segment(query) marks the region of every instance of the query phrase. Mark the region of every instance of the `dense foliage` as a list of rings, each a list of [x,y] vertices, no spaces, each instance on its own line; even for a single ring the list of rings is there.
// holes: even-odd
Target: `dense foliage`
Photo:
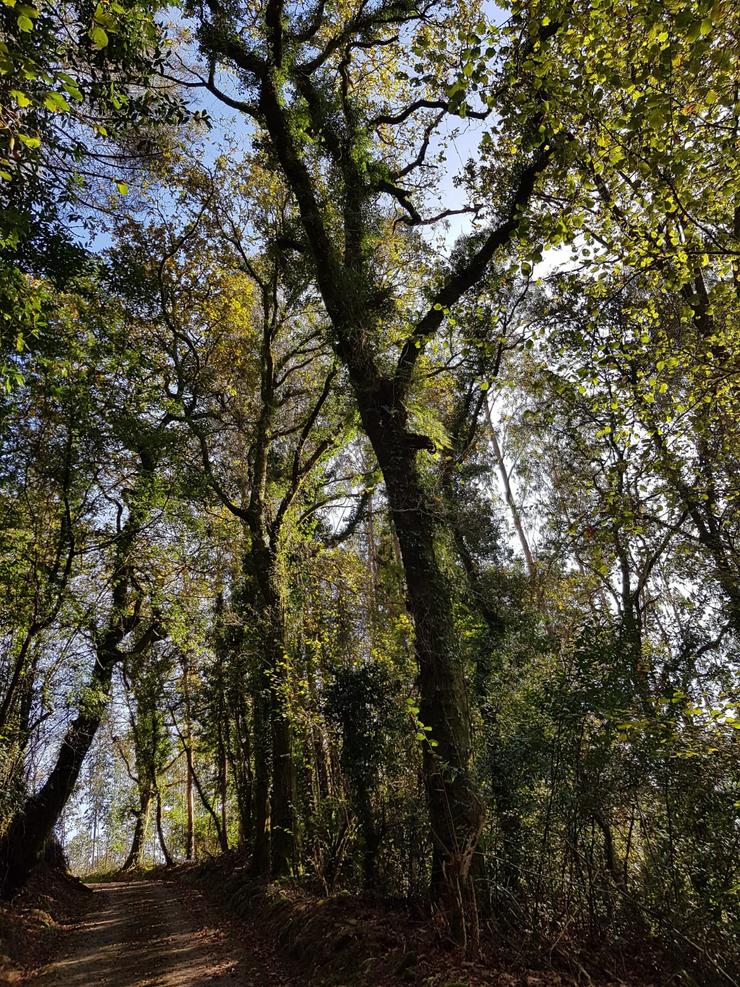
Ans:
[[[439,932],[474,953],[482,936],[581,959],[631,945],[669,981],[733,984],[738,973],[740,530],[740,198],[737,10],[724,0],[518,2],[497,8],[445,0],[286,4],[281,0],[64,3],[2,1],[0,51],[0,644],[0,873],[6,895],[21,887],[55,832],[79,873],[175,862],[239,848],[254,880],[297,880],[402,899],[434,916]]]

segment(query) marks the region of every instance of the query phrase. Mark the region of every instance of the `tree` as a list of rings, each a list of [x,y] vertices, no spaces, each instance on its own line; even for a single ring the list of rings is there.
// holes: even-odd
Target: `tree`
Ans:
[[[47,321],[51,289],[62,289],[94,262],[81,242],[80,227],[94,231],[96,211],[105,211],[110,195],[125,195],[132,174],[142,176],[162,154],[176,125],[188,117],[177,89],[157,82],[167,52],[166,30],[156,19],[160,4],[147,2],[122,5],[104,0],[93,7],[75,2],[52,3],[44,0],[28,4],[5,3],[0,11],[3,39],[0,43],[0,95],[4,109],[0,154],[0,375],[6,388],[19,381],[19,353],[35,344]]]
[[[285,233],[286,202],[258,159],[230,172],[222,160],[214,177],[187,170],[181,177],[183,197],[194,217],[184,230],[172,234],[161,259],[152,258],[157,282],[149,285],[150,299],[158,296],[170,386],[173,416],[189,428],[206,485],[243,527],[244,546],[240,574],[235,578],[230,605],[243,632],[226,645],[252,654],[251,691],[253,699],[254,829],[253,871],[258,875],[291,873],[298,868],[298,829],[296,774],[288,684],[289,648],[284,609],[286,549],[298,534],[295,522],[313,513],[306,491],[310,480],[347,435],[353,417],[333,388],[338,373],[323,337],[320,319],[302,271],[289,268],[285,252],[279,245]],[[239,195],[244,184],[264,190],[258,209]],[[250,209],[250,230],[245,229],[244,214]],[[130,234],[120,249],[131,250]]]
[[[486,23],[459,20],[459,11],[400,3],[382,3],[336,15],[320,6],[309,14],[291,17],[280,4],[270,6],[251,41],[239,34],[240,17],[214,2],[206,11],[191,7],[206,68],[201,83],[224,102],[251,117],[263,132],[298,209],[301,233],[298,246],[309,255],[332,329],[332,341],[346,366],[363,424],[382,471],[404,563],[419,660],[422,722],[431,729],[425,760],[431,827],[436,844],[435,896],[460,942],[476,936],[470,865],[486,814],[469,775],[470,739],[463,669],[453,630],[450,590],[437,552],[439,522],[429,498],[422,456],[436,448],[428,436],[414,432],[407,407],[419,356],[438,331],[449,309],[481,279],[496,251],[514,238],[538,177],[548,161],[549,146],[528,120],[524,125],[525,138],[487,216],[488,229],[448,267],[431,271],[424,289],[411,295],[383,274],[388,265],[387,238],[401,224],[411,228],[426,222],[412,184],[425,172],[432,136],[445,121],[460,115],[487,116],[494,104],[488,77],[471,56],[480,51]],[[235,71],[245,91],[237,96],[224,94],[217,81],[222,67]],[[482,87],[482,109],[470,108],[466,97],[475,87],[464,82],[476,72]],[[452,49],[433,61],[433,72],[424,76],[427,52],[445,49],[448,40]],[[415,53],[414,74],[402,70],[402,49]],[[379,207],[382,199],[396,205],[398,213]],[[384,90],[385,72],[391,72],[395,82]],[[398,234],[391,242],[401,245],[409,238]]]
[[[66,346],[50,360],[46,370],[55,370],[54,378],[39,376],[39,396],[51,408],[69,414],[63,455],[60,535],[49,564],[39,566],[49,583],[34,594],[34,611],[43,613],[43,620],[31,616],[40,631],[54,623],[66,602],[71,573],[82,545],[75,540],[79,533],[80,515],[88,525],[92,520],[84,515],[93,507],[102,513],[106,504],[108,529],[99,558],[109,567],[110,593],[107,607],[83,606],[83,617],[77,616],[73,631],[87,637],[92,668],[77,701],[77,716],[69,723],[55,763],[42,787],[14,808],[12,819],[2,836],[3,894],[12,893],[21,885],[40,856],[72,791],[107,705],[114,667],[125,658],[121,647],[131,640],[134,652],[147,648],[161,633],[155,606],[146,611],[147,595],[136,578],[133,557],[142,526],[155,507],[155,469],[160,453],[158,428],[145,426],[140,417],[146,389],[114,401],[118,369],[114,354],[121,336],[99,343],[95,333],[101,312],[95,305],[88,308],[84,333],[74,322],[58,324],[58,331]],[[11,672],[5,696],[8,711],[14,706],[18,680],[28,671],[19,653]],[[71,500],[76,485],[86,494]],[[107,374],[95,362],[105,358]],[[90,497],[90,486],[97,487],[95,498]],[[33,689],[33,679],[29,676],[27,689]],[[56,374],[68,383],[58,385]],[[107,315],[112,322],[115,314],[108,309]],[[106,427],[101,430],[101,413]]]

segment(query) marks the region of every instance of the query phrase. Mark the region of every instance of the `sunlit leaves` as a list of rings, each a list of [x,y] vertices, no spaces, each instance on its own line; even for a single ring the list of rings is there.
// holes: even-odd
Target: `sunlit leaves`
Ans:
[[[69,110],[69,104],[63,95],[55,92],[51,92],[46,95],[43,100],[43,105],[49,110],[55,113],[66,112]]]
[[[90,29],[90,37],[94,46],[98,49],[103,49],[108,45],[109,39],[105,29],[96,24]]]

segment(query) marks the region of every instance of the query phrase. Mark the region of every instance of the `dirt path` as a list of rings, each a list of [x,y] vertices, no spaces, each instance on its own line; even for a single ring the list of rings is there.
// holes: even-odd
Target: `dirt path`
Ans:
[[[237,987],[261,987],[276,982],[259,961],[246,955],[211,923],[197,892],[185,891],[180,885],[148,880],[92,885],[94,896],[86,921],[71,933],[59,958],[42,972],[27,982],[35,987],[196,987],[227,984]]]

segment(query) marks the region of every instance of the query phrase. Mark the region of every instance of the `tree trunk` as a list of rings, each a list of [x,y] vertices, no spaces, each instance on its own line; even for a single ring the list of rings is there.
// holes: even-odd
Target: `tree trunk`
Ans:
[[[256,671],[257,689],[255,697],[255,838],[252,862],[254,876],[286,876],[294,873],[297,859],[297,777],[293,754],[293,732],[290,717],[280,685],[285,673],[286,639],[280,580],[277,572],[275,534],[267,535],[262,514],[250,518],[252,547],[245,561],[245,570],[251,586],[251,606],[259,612],[258,625],[262,650],[261,667]]]
[[[192,755],[192,750],[188,743],[186,750],[186,811],[187,815],[186,832],[186,860],[190,861],[194,859],[195,855],[194,822],[194,801]]]
[[[185,712],[185,734],[184,743],[186,759],[186,811],[187,815],[186,828],[186,860],[191,861],[195,858],[194,805],[194,799],[192,737],[192,729],[189,682],[189,663],[186,656],[183,671],[183,688]]]
[[[194,767],[194,763],[191,751],[190,764],[190,776],[197,792],[201,803],[212,820],[221,852],[228,852],[228,844],[225,833],[222,828],[220,816],[215,810],[199,779]]]
[[[246,846],[252,837],[253,818],[252,813],[254,780],[252,768],[252,758],[250,732],[245,709],[241,712],[237,706],[234,717],[235,729],[235,742],[231,749],[231,762],[236,791],[239,816],[239,846]]]
[[[160,845],[165,861],[167,867],[173,866],[174,862],[166,844],[163,827],[161,791],[157,787],[156,796],[156,826]]]
[[[98,658],[86,687],[79,713],[66,732],[52,772],[39,792],[28,799],[22,809],[14,818],[0,841],[0,873],[3,897],[10,897],[25,883],[31,871],[42,858],[46,844],[75,785],[84,759],[91,745],[105,711],[110,693],[115,654],[104,653],[102,659]]]
[[[24,884],[33,868],[41,860],[46,845],[74,788],[81,768],[105,712],[110,697],[113,669],[124,657],[119,648],[122,642],[140,626],[139,607],[130,607],[130,554],[136,534],[146,514],[146,508],[138,500],[138,494],[145,492],[153,475],[154,463],[148,450],[143,447],[137,450],[142,464],[136,481],[135,496],[130,500],[128,517],[118,534],[112,577],[111,611],[105,630],[96,634],[95,647],[95,664],[81,697],[78,714],[66,731],[54,767],[42,788],[25,802],[0,840],[0,877],[3,897],[10,896]],[[156,640],[159,631],[153,621],[134,649],[136,653]],[[68,567],[73,556],[71,552],[68,557]]]
[[[360,404],[361,414],[385,480],[390,509],[400,545],[407,586],[409,608],[414,620],[416,652],[419,666],[420,720],[429,729],[423,745],[424,776],[435,854],[432,895],[448,921],[452,937],[464,947],[477,943],[478,929],[471,866],[485,818],[484,808],[470,777],[470,734],[463,662],[455,641],[451,593],[437,553],[439,534],[434,503],[425,490],[416,459],[417,453],[403,427],[393,427],[381,411]]]
[[[271,846],[271,868],[273,876],[278,877],[292,875],[295,871],[297,853],[296,824],[297,780],[293,752],[293,731],[289,718],[281,708],[272,708],[272,749]]]
[[[123,871],[140,868],[144,861],[145,846],[149,828],[149,821],[153,792],[147,787],[140,792],[140,807],[136,814],[136,821],[130,851],[122,867]]]
[[[219,768],[219,793],[220,803],[221,831],[223,835],[223,843],[228,851],[227,805],[227,755],[221,731],[221,726],[219,723],[219,741],[218,746]]]
[[[370,798],[370,793],[365,785],[359,785],[356,792],[357,808],[363,843],[362,855],[363,886],[365,890],[372,890],[376,883],[377,856],[380,845],[380,833],[376,824]]]
[[[529,577],[534,580],[536,572],[536,567],[530,544],[522,522],[521,515],[511,487],[510,474],[505,462],[494,425],[490,407],[487,399],[485,405],[486,416],[489,429],[489,435],[507,504],[525,560]]]
[[[270,875],[270,802],[269,797],[270,775],[270,754],[269,713],[267,707],[267,696],[265,688],[258,688],[255,693],[254,702],[254,782],[253,786],[254,800],[253,812],[254,828],[252,855],[250,869],[253,876],[262,878]]]

